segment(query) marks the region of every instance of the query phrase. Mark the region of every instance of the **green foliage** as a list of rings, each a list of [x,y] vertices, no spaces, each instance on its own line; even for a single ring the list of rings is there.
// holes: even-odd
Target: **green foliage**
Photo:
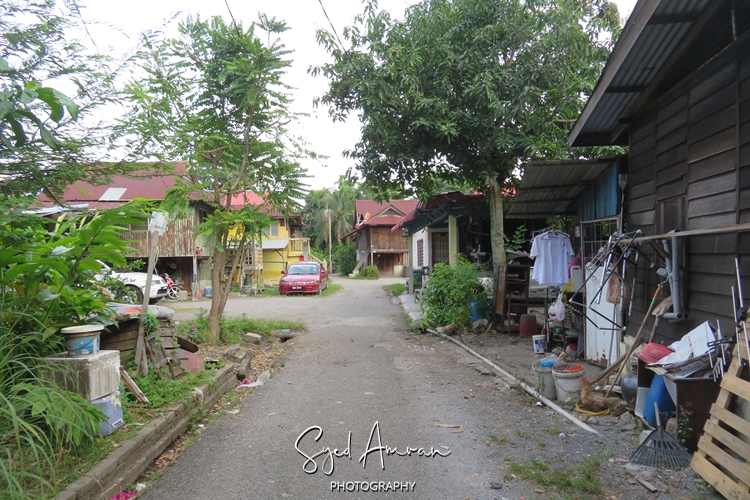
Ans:
[[[150,156],[169,161],[183,157],[187,162],[187,175],[168,195],[165,206],[171,213],[180,213],[191,200],[200,199],[215,210],[199,228],[213,242],[212,303],[209,325],[214,340],[218,341],[220,320],[231,285],[224,273],[227,249],[245,246],[246,242],[257,239],[269,222],[267,212],[274,209],[288,215],[299,210],[298,200],[305,196],[303,180],[307,175],[298,160],[315,154],[307,151],[289,135],[285,126],[297,117],[289,111],[288,86],[282,81],[289,65],[289,50],[275,37],[287,29],[284,24],[262,16],[246,30],[239,22],[225,23],[220,16],[205,20],[189,18],[179,24],[179,37],[159,41],[152,33],[143,36],[144,49],[138,54],[139,76],[128,84],[126,94],[134,105],[119,127],[120,138],[138,137],[131,150],[135,156]],[[245,203],[242,196],[250,191],[264,199],[264,206]],[[233,276],[239,262],[238,257],[229,263]],[[232,206],[238,202],[243,205],[241,211]]]
[[[337,242],[353,229],[355,205],[355,200],[363,198],[363,194],[355,180],[342,175],[338,180],[336,190],[324,189],[309,192],[305,200],[305,206],[302,214],[304,222],[308,225],[305,229],[305,235],[311,238],[312,246],[319,248],[326,248],[330,245],[337,246]],[[331,241],[329,241],[329,219],[331,228]]]
[[[99,320],[110,315],[105,296],[92,276],[100,271],[99,258],[123,266],[128,248],[119,231],[147,215],[134,206],[94,215],[63,214],[55,223],[41,216],[23,213],[24,199],[12,198],[0,201],[0,347],[0,438],[4,446],[0,458],[0,491],[9,491],[11,497],[44,496],[52,487],[46,480],[54,456],[64,448],[75,450],[92,437],[102,413],[81,397],[49,385],[49,381],[37,377],[37,358],[65,351],[63,338],[58,332],[60,327]]]
[[[394,296],[399,296],[405,292],[406,288],[404,284],[402,283],[394,283],[396,284],[386,285],[385,288],[389,289]]]
[[[208,382],[216,371],[212,369],[207,369],[196,373],[185,372],[180,379],[176,379],[158,378],[156,372],[152,370],[146,377],[138,376],[134,380],[141,390],[148,395],[149,402],[146,406],[152,408],[156,408],[161,407],[186,400],[195,388]],[[124,404],[135,403],[134,396],[129,392],[124,396],[127,398]]]
[[[523,224],[517,228],[512,237],[508,237],[507,234],[503,233],[504,245],[505,249],[508,250],[520,251],[522,247],[526,240],[526,228]],[[508,257],[508,263],[515,261],[518,257],[511,254]]]
[[[112,82],[118,73],[108,67],[110,58],[86,50],[71,34],[85,32],[81,15],[75,3],[50,0],[16,0],[0,2],[0,160],[3,176],[0,192],[7,197],[19,193],[39,193],[41,189],[53,196],[61,194],[67,185],[79,179],[85,179],[95,183],[101,182],[112,174],[130,170],[129,166],[122,163],[102,164],[96,160],[107,155],[109,131],[100,117],[91,117],[99,108],[114,100],[115,92]],[[70,96],[49,85],[50,81],[57,87],[76,88],[76,96]]]
[[[455,324],[461,328],[469,325],[472,312],[471,303],[482,299],[487,300],[477,276],[476,266],[461,256],[454,267],[444,263],[436,263],[430,271],[426,289],[424,290],[420,304],[422,310],[425,314],[424,321],[428,324],[433,322],[439,325]]]
[[[239,318],[221,318],[221,333],[220,342],[227,345],[240,343],[245,333],[251,332],[271,337],[273,331],[284,329],[299,331],[305,330],[305,324],[298,322],[283,320],[257,319],[249,318],[244,314]],[[185,335],[192,341],[199,343],[211,342],[208,333],[208,315],[206,309],[200,309],[195,320],[184,322],[178,326],[178,332]]]
[[[343,30],[345,48],[333,33],[320,29],[317,40],[331,56],[333,61],[311,69],[313,74],[328,77],[330,87],[318,102],[329,106],[330,116],[338,122],[356,114],[362,123],[360,141],[344,154],[353,160],[368,184],[382,194],[405,188],[425,200],[448,184],[469,187],[486,193],[491,211],[491,241],[494,268],[506,261],[503,245],[503,190],[521,164],[534,159],[561,159],[602,154],[602,149],[571,152],[566,141],[571,123],[578,117],[603,68],[620,27],[616,5],[609,0],[507,0],[424,0],[407,8],[403,20],[393,19],[387,11],[379,11],[375,0],[368,0],[353,25]]]
[[[343,276],[349,275],[354,269],[357,263],[356,254],[357,256],[357,248],[354,243],[347,241],[337,247],[336,251],[333,257],[334,260],[337,264],[337,271]]]
[[[330,115],[336,120],[343,120],[351,113],[361,113],[362,133],[360,141],[347,154],[358,162],[357,167],[368,181],[382,190],[409,185],[424,195],[433,194],[445,181],[483,188],[488,178],[506,179],[521,161],[570,156],[566,139],[571,120],[576,120],[606,61],[612,41],[619,32],[619,18],[616,5],[606,0],[537,1],[533,2],[482,0],[425,0],[407,9],[404,20],[391,19],[389,12],[377,10],[377,2],[367,1],[364,13],[343,33],[350,47],[344,51],[333,34],[324,30],[318,31],[318,41],[331,55],[334,61],[313,69],[313,73],[327,76],[331,86],[319,101],[330,106]]]
[[[360,279],[376,280],[379,279],[379,272],[377,266],[373,265],[369,265],[362,268],[361,269],[356,277]]]

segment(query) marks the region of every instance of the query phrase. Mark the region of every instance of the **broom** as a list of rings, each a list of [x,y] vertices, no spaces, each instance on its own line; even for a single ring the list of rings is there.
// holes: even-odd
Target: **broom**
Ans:
[[[691,456],[683,446],[671,436],[663,430],[660,420],[658,404],[654,402],[657,424],[657,429],[651,432],[643,442],[633,453],[630,458],[630,461],[643,465],[652,466],[662,466],[675,469],[689,467],[691,460]]]

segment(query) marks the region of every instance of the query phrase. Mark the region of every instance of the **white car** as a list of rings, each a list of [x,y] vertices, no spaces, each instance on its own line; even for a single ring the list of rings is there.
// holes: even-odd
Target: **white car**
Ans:
[[[148,274],[141,272],[125,272],[123,273],[115,271],[104,262],[98,261],[102,267],[101,272],[94,277],[100,281],[104,279],[105,275],[109,275],[124,282],[133,292],[135,292],[137,303],[141,304],[143,300]],[[151,280],[151,290],[149,296],[149,302],[153,304],[162,298],[168,296],[168,286],[165,280],[154,274]]]

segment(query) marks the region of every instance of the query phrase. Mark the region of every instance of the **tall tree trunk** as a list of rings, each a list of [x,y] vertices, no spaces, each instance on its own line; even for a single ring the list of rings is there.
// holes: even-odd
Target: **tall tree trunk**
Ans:
[[[487,193],[489,200],[490,222],[490,232],[492,253],[493,273],[495,277],[501,265],[506,265],[506,256],[503,237],[504,233],[504,224],[503,217],[504,215],[502,190],[503,186],[497,177],[493,177],[489,182]]]
[[[214,232],[214,254],[212,258],[211,280],[212,286],[212,298],[210,311],[208,321],[208,327],[209,339],[212,344],[217,344],[220,340],[220,321],[223,310],[222,303],[223,287],[221,287],[226,255],[222,246]]]

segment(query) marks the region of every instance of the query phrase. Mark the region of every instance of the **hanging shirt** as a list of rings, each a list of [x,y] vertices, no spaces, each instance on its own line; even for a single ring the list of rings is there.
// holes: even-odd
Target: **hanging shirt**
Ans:
[[[535,263],[532,278],[544,286],[561,286],[567,284],[570,280],[568,265],[575,254],[568,235],[555,231],[550,231],[535,237],[532,243],[530,257],[535,259]]]

